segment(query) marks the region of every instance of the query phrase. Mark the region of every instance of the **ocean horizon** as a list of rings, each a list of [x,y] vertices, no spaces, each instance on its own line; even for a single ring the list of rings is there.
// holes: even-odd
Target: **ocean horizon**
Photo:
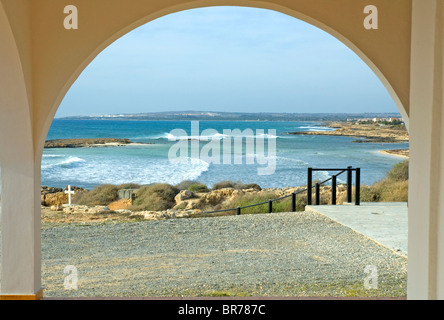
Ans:
[[[63,187],[68,185],[90,189],[102,184],[111,184],[136,183],[141,184],[162,183],[177,184],[185,180],[193,180],[201,182],[209,186],[224,180],[241,181],[245,183],[257,183],[263,188],[276,188],[300,186],[306,185],[308,167],[319,168],[345,168],[349,166],[361,168],[361,184],[369,185],[383,178],[393,165],[403,160],[399,157],[381,154],[380,150],[409,148],[409,143],[353,143],[357,138],[350,137],[311,135],[291,135],[286,133],[301,131],[321,131],[334,130],[317,121],[199,121],[198,137],[192,135],[192,121],[175,121],[78,120],[54,119],[46,140],[65,139],[110,138],[128,139],[137,144],[124,146],[96,148],[67,148],[45,149],[42,158],[42,186]],[[242,161],[239,165],[233,162],[217,164],[191,157],[189,162],[172,163],[168,157],[169,152],[179,139],[185,139],[191,145],[193,141],[198,141],[199,151],[211,142],[215,144],[219,143],[223,151],[224,130],[238,129],[243,132],[253,132],[256,139],[262,134],[265,141],[265,155],[274,157],[275,169],[271,174],[261,176],[258,172],[266,165],[254,160],[255,155],[245,146],[238,155]],[[268,139],[275,139],[276,151],[274,155],[267,153]],[[326,171],[316,172],[314,179],[325,179],[331,174]],[[185,136],[172,134],[174,132],[183,132]],[[345,176],[338,182],[344,182]]]

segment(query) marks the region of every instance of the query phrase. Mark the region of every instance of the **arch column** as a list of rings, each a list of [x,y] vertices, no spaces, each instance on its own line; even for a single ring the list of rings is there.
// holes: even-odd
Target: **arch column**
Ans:
[[[2,193],[1,228],[2,243],[1,264],[1,299],[36,299],[41,297],[41,251],[40,168],[40,155],[35,155],[32,131],[32,116],[23,69],[23,62],[20,58],[8,19],[0,2],[0,59],[1,63],[0,84],[0,153]]]
[[[40,165],[35,163],[25,144],[19,144],[7,149],[7,156],[2,157],[1,179],[2,183],[2,233],[1,280],[1,299],[40,299],[42,294],[41,283],[41,250],[40,185]],[[17,152],[10,152],[14,147]]]
[[[408,283],[408,299],[444,299],[444,172],[443,168],[444,156],[444,4],[441,0],[413,0],[412,36],[411,85],[410,130],[411,135],[410,142],[411,156],[410,163],[409,192]]]

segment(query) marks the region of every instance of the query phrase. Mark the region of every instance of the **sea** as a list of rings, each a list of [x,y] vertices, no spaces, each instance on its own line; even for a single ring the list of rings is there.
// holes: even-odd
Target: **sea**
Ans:
[[[264,188],[279,188],[307,185],[307,167],[328,169],[352,167],[361,168],[361,184],[369,185],[383,178],[392,167],[403,159],[396,156],[381,154],[380,150],[410,148],[408,143],[385,144],[377,143],[355,143],[356,138],[335,136],[309,135],[292,135],[287,133],[302,131],[324,131],[335,130],[326,126],[321,122],[243,121],[162,121],[105,120],[80,120],[54,119],[46,140],[61,139],[94,138],[129,138],[134,145],[88,148],[65,148],[45,149],[42,158],[42,186],[63,187],[68,185],[90,189],[103,184],[114,184],[135,183],[145,185],[155,183],[168,183],[173,185],[185,180],[199,181],[211,187],[218,182],[228,180],[245,183],[255,183]],[[323,180],[337,172],[325,170],[315,173],[314,180]],[[337,181],[345,183],[345,175],[340,175]],[[236,149],[235,143],[243,146]]]

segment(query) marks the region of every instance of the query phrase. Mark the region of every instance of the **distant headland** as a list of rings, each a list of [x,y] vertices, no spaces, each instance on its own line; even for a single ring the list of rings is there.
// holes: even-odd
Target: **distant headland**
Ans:
[[[352,142],[359,143],[402,143],[409,142],[409,136],[406,128],[403,122],[398,119],[394,120],[390,118],[382,120],[350,121],[338,121],[326,122],[322,125],[336,130],[328,131],[307,131],[289,132],[286,134],[295,135],[319,135],[340,136],[357,138],[358,139]]]
[[[62,120],[130,120],[159,121],[163,120],[176,121],[263,121],[344,121],[352,119],[363,119],[386,118],[400,118],[399,113],[277,113],[259,112],[255,113],[233,112],[194,111],[168,111],[164,112],[159,112],[132,114],[120,114],[98,115],[74,116],[56,118]]]

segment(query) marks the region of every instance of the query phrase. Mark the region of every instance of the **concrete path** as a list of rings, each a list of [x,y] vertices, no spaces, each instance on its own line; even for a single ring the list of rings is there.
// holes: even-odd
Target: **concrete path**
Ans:
[[[331,205],[311,206],[306,206],[306,210],[322,214],[358,232],[383,245],[397,252],[402,255],[407,256],[408,214],[407,203],[362,203],[359,207],[352,204],[340,205],[335,206]]]

